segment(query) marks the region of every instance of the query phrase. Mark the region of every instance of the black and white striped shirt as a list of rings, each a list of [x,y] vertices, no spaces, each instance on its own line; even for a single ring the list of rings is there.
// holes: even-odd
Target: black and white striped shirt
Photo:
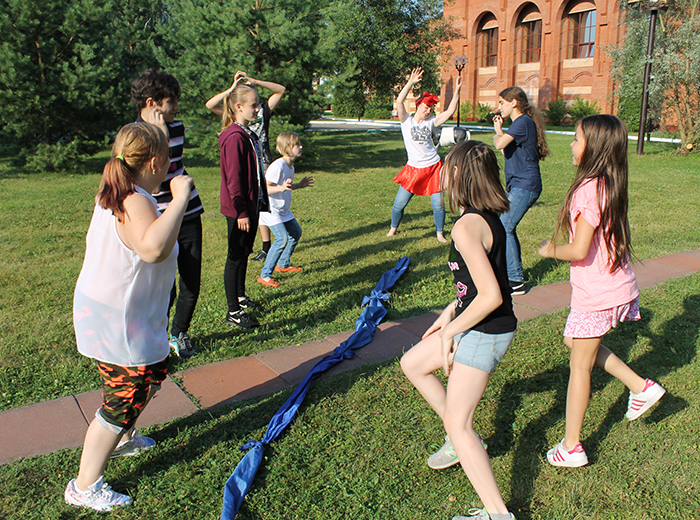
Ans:
[[[159,211],[164,211],[172,200],[172,194],[170,190],[170,182],[173,177],[180,175],[187,174],[183,162],[184,140],[185,128],[182,121],[175,121],[172,123],[166,123],[169,131],[169,145],[170,167],[165,180],[161,185],[158,191],[153,194],[157,202]],[[187,208],[182,221],[189,220],[201,215],[204,211],[201,199],[195,186],[193,186]],[[139,116],[137,122],[145,121]]]

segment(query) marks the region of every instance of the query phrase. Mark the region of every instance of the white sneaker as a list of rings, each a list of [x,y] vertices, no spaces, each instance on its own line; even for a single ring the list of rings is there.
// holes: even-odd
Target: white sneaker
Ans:
[[[451,520],[491,520],[492,517],[489,515],[485,508],[481,509],[474,508],[468,510],[468,517],[462,516],[456,516]],[[516,520],[514,515],[512,513],[508,513],[510,520]]]
[[[446,469],[459,463],[459,459],[456,453],[456,451],[448,435],[445,435],[445,442],[441,448],[427,459],[427,465],[432,469],[437,470]],[[488,446],[479,435],[479,438],[485,450],[487,450]]]
[[[647,378],[644,389],[640,393],[636,394],[630,393],[628,404],[628,409],[626,413],[626,418],[630,421],[637,419],[652,406],[665,394],[666,390],[659,384]]]
[[[128,440],[120,442],[115,449],[110,458],[114,458],[122,456],[135,456],[151,449],[156,446],[156,441],[151,438],[144,436],[138,434],[137,430],[134,430],[132,437]]]
[[[563,446],[563,440],[547,452],[547,458],[549,463],[554,466],[571,467],[579,467],[588,464],[588,458],[580,442],[570,451],[566,450]]]
[[[132,504],[132,499],[128,496],[114,491],[108,484],[104,483],[103,475],[96,482],[88,487],[88,490],[84,492],[79,490],[76,484],[76,479],[72,479],[68,484],[64,494],[65,502],[70,505],[82,508],[89,508],[98,511],[110,511],[115,507]]]

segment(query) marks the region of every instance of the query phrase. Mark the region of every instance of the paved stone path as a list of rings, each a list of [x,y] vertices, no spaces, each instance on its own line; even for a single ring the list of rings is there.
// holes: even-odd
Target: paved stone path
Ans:
[[[177,372],[185,391],[168,378],[139,420],[139,425],[144,426],[166,422],[223,404],[243,400],[293,387],[301,381],[312,366],[351,335],[350,331],[299,345],[284,347]],[[24,457],[35,456],[82,445],[86,430],[101,402],[101,389],[0,412],[0,465]],[[351,370],[361,365],[378,363],[398,357],[418,341],[423,333],[436,317],[438,313],[430,313],[412,318],[379,324],[373,343],[355,351],[356,358],[343,361],[327,372],[332,374]],[[700,270],[700,249],[647,260],[633,265],[640,290],[673,278],[680,277]],[[533,287],[527,294],[514,297],[514,309],[519,321],[554,312],[569,306],[571,289],[568,282]],[[196,398],[198,405],[186,395]],[[46,425],[58,425],[52,429]]]

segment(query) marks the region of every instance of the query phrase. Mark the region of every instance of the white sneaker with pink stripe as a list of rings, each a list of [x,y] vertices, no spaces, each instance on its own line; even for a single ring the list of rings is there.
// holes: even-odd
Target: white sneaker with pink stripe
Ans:
[[[588,458],[580,442],[570,451],[566,450],[563,446],[563,440],[547,452],[547,458],[549,463],[554,466],[573,467],[578,467],[586,465],[588,462]]]
[[[630,421],[637,419],[652,406],[665,394],[666,390],[659,384],[647,378],[644,389],[639,393],[635,394],[630,392],[628,407],[626,414],[626,418]]]

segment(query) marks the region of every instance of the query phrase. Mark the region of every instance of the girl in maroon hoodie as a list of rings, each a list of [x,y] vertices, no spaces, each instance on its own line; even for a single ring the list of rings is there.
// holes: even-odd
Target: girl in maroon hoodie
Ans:
[[[247,83],[238,86],[225,98],[222,120],[222,131],[219,137],[221,173],[222,177],[220,201],[222,214],[226,217],[228,230],[228,250],[224,273],[224,283],[228,305],[227,324],[245,329],[259,325],[258,321],[247,314],[246,310],[262,310],[260,305],[252,301],[245,293],[245,285],[248,257],[252,251],[258,225],[258,216],[260,211],[268,211],[268,198],[263,168],[262,151],[256,135],[248,129],[248,125],[257,118],[259,99],[255,88]]]

